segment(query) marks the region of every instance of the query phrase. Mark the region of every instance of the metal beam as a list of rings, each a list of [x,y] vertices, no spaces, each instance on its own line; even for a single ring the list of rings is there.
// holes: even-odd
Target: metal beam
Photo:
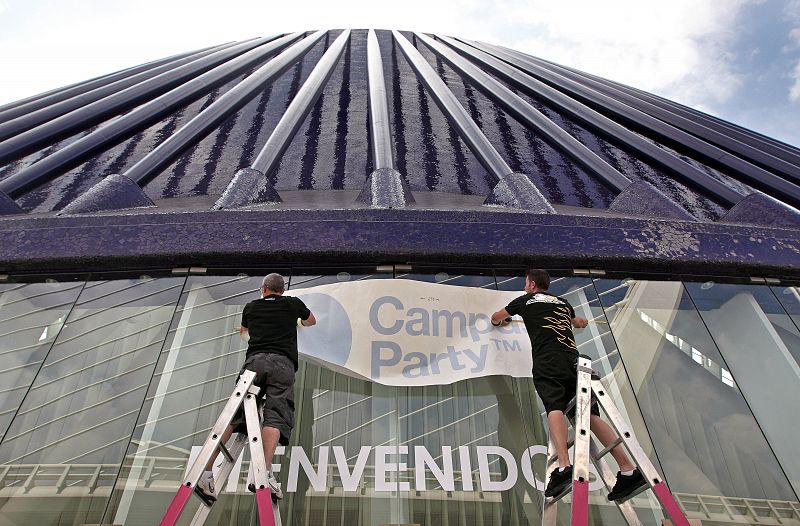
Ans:
[[[48,156],[10,176],[0,182],[0,190],[15,198],[53,180],[66,171],[82,162],[91,156],[134,135],[166,115],[234,77],[300,38],[303,33],[294,33],[260,46],[216,67],[133,110],[129,113],[101,128],[94,131]]]
[[[623,126],[576,100],[571,98],[537,79],[513,67],[494,56],[478,49],[464,44],[452,38],[436,36],[462,54],[499,77],[529,94],[543,100],[548,104],[566,113],[617,142],[626,148],[639,154],[687,184],[729,207],[735,205],[743,196],[709,175],[663,149],[644,139]]]
[[[494,179],[499,180],[514,172],[501,156],[441,79],[413,45],[397,31],[393,29],[392,33],[401,50],[421,82],[465,142]]]
[[[279,161],[282,155],[324,88],[349,40],[350,30],[346,29],[338,36],[325,52],[293,99],[289,106],[251,166],[265,175],[272,171]]]
[[[221,45],[188,52],[128,68],[81,82],[58,88],[4,105],[0,107],[0,124],[4,122],[65,100],[81,94],[87,93],[98,88],[112,83],[159,67],[165,64],[171,64],[175,66],[176,62],[188,57],[199,58],[209,52],[221,49],[232,44],[228,43]]]
[[[543,68],[533,63],[527,55],[500,47],[476,42],[468,42],[474,46],[496,56],[585,104],[593,106],[636,128],[644,131],[671,145],[690,150],[695,155],[712,166],[720,168],[729,176],[742,181],[795,206],[800,205],[800,187],[780,177],[729,153],[692,135],[605,95]]]
[[[559,149],[589,172],[619,192],[632,184],[631,180],[616,170],[568,133],[498,81],[462,57],[443,45],[422,34],[416,33],[417,37],[458,72],[468,78],[474,85],[518,120],[537,131],[543,139]]]
[[[0,123],[0,141],[13,137],[42,124],[80,108],[160,75],[174,70],[180,66],[187,64],[213,53],[213,51],[203,53],[196,57],[185,57],[172,63],[164,64],[118,80],[109,84],[76,95],[60,102],[43,107],[39,110],[26,112],[19,117]]]
[[[526,174],[514,173],[443,81],[413,45],[397,31],[392,31],[394,38],[399,45],[404,55],[415,71],[419,80],[426,88],[450,122],[456,129],[464,141],[491,175],[497,181],[490,194],[483,203],[486,205],[511,207],[539,214],[550,214],[556,211]]]
[[[594,80],[574,73],[544,60],[529,56],[530,60],[538,65],[574,81],[585,85],[665,122],[694,135],[704,140],[774,172],[795,183],[800,182],[800,168],[795,164],[799,160],[795,158],[793,163],[765,152],[762,145],[757,148],[743,142],[730,131],[721,132],[705,124],[696,122],[685,117],[672,110],[667,110],[656,105]]]
[[[0,142],[0,164],[13,160],[32,152],[43,145],[47,145],[102,122],[110,117],[131,109],[146,101],[162,94],[194,77],[247,51],[270,41],[277,37],[267,37],[235,45],[175,68],[169,69],[154,77],[90,103]]]
[[[683,119],[731,137],[736,140],[765,152],[800,168],[800,150],[790,145],[686,106],[620,83],[544,60],[538,59],[545,66],[556,71],[571,72],[570,77],[579,82],[587,81],[593,87],[612,97],[623,98],[628,104],[692,133],[691,129],[682,125]],[[655,106],[664,111],[650,112],[651,106]],[[673,119],[676,114],[678,118]]]
[[[386,91],[382,59],[377,38],[374,30],[370,28],[367,39],[367,61],[368,71],[370,127],[375,170],[384,168],[395,169],[391,142],[391,134]]]
[[[325,35],[326,31],[318,31],[298,42],[257,70],[222,96],[196,116],[123,174],[141,186],[153,179],[165,166],[193,144],[205,137],[213,128],[244,105],[263,89],[265,85],[273,81],[303,56]]]

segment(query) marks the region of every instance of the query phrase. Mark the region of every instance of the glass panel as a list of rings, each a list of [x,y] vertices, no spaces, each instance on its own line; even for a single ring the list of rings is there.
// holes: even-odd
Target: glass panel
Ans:
[[[194,277],[189,280],[174,319],[160,363],[134,435],[134,440],[105,521],[113,524],[144,525],[158,523],[179,484],[192,452],[196,452],[232,391],[233,383],[243,361],[246,344],[237,336],[243,305],[257,297],[261,278]],[[359,462],[362,445],[396,446],[396,402],[395,389],[341,375],[301,359],[295,390],[296,426],[288,450],[279,449],[275,459],[277,477],[284,487],[285,499],[280,503],[284,524],[360,523],[367,525],[395,522],[397,506],[390,493],[372,491],[375,475],[374,451],[367,449],[366,464]],[[211,523],[250,524],[255,512],[255,501],[246,489],[250,457],[246,453],[237,477],[225,489],[207,521]],[[333,275],[292,275],[292,283],[308,286],[340,280]],[[181,523],[188,523],[193,512],[184,512]],[[390,470],[386,477],[396,481],[396,470]],[[345,469],[353,478],[339,475]]]
[[[182,480],[190,455],[197,453],[227,400],[232,394],[236,376],[243,362],[246,345],[239,335],[242,307],[249,301],[258,298],[262,277],[198,277],[190,276],[182,294],[140,416],[104,522],[129,526],[158,524]],[[253,510],[252,503],[240,502],[240,495],[250,495],[246,489],[247,463],[227,491],[221,495],[208,520],[209,524],[243,521],[246,525]],[[190,520],[200,500],[192,498],[181,519]]]
[[[769,287],[753,285],[709,284],[687,283],[686,287],[731,370],[732,374],[765,434],[796,492],[800,492],[800,459],[797,455],[797,440],[800,418],[800,370],[796,357],[800,356],[800,333]],[[783,476],[776,480],[782,482]]]
[[[523,400],[518,395],[517,379],[500,376],[489,376],[448,385],[402,388],[399,401],[401,442],[407,466],[400,479],[412,490],[401,493],[403,522],[415,524],[494,524],[525,525],[539,521],[540,495],[534,488],[537,483],[532,470],[529,447],[541,441],[532,440],[533,431],[522,414],[530,407],[530,398]]]
[[[297,385],[296,426],[288,453],[280,457],[281,467],[279,478],[282,482],[285,496],[282,506],[283,520],[289,525],[372,525],[401,523],[397,501],[397,491],[391,491],[397,484],[397,468],[392,465],[402,461],[397,456],[398,430],[396,388],[339,374],[301,359]]]
[[[10,423],[53,343],[84,284],[83,282],[67,283],[5,284],[0,287],[0,360],[3,364],[0,368],[0,440],[1,442]]]
[[[349,267],[346,269],[320,268],[308,269],[294,268],[289,283],[289,289],[306,288],[321,285],[336,283],[341,283],[371,279],[388,279],[393,277],[391,272],[378,273],[375,266],[369,267]]]
[[[322,524],[371,525],[401,523],[396,489],[398,480],[397,463],[403,462],[397,455],[398,433],[397,389],[332,371],[301,357],[296,390],[296,426],[288,453],[280,458],[281,470],[279,478],[285,490],[283,519],[290,525]],[[319,285],[368,279],[385,279],[393,277],[391,273],[374,273],[375,267],[366,268],[293,270],[290,291]],[[315,311],[318,320],[323,324],[327,313]]]
[[[667,482],[691,516],[707,518],[699,503],[710,496],[745,497],[756,499],[794,499],[790,487],[738,388],[735,377],[730,371],[681,283],[629,280],[596,280],[596,285],[659,458]],[[748,520],[741,514],[736,520]]]
[[[487,271],[476,269],[458,269],[433,267],[427,268],[414,265],[412,272],[397,272],[396,279],[408,279],[427,282],[450,285],[496,289],[495,279],[492,271]]]
[[[525,433],[520,431],[521,410],[514,394],[514,382],[509,378],[493,376],[457,382],[453,384],[398,388],[400,451],[404,465],[400,470],[401,492],[400,523],[417,524],[497,524],[504,518],[508,524],[526,524],[528,515],[541,504],[531,495],[518,466],[519,459],[528,446]],[[459,271],[419,268],[415,266],[412,274],[398,274],[397,278],[443,284],[496,289],[495,281],[491,272],[463,274]],[[475,312],[489,311],[492,306],[475,306]],[[482,489],[483,499],[475,499]]]
[[[6,469],[2,490],[5,497],[0,508],[0,522],[10,524],[78,524],[99,522],[127,446],[184,280],[180,278],[153,280],[127,280],[87,283],[56,340],[0,447],[0,460]]]
[[[773,292],[780,302],[796,328],[800,328],[800,287],[772,287]],[[790,346],[788,349],[797,364],[800,364],[800,348],[796,346]],[[785,320],[777,319],[770,317],[773,323],[779,322],[785,324]],[[787,327],[787,331],[791,332],[791,328]]]

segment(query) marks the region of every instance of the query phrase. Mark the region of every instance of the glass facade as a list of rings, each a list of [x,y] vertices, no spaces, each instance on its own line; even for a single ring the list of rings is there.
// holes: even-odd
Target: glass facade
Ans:
[[[151,525],[159,522],[187,467],[229,396],[246,347],[238,332],[242,307],[257,296],[261,275],[172,277],[151,279],[0,284],[0,490],[0,524],[80,525],[87,524]],[[618,408],[630,422],[641,444],[688,514],[706,524],[800,524],[800,473],[795,444],[800,432],[800,295],[797,288],[694,282],[597,279],[566,277],[554,278],[550,291],[564,297],[592,324],[575,334],[580,352],[589,355]],[[274,463],[286,496],[280,503],[284,525],[526,525],[540,522],[548,424],[530,378],[485,376],[445,385],[388,386],[327,368],[316,361],[301,359],[296,386],[296,426],[290,445],[279,450]],[[509,291],[522,290],[521,270],[475,272],[415,267],[413,272],[375,273],[375,267],[277,270],[287,277],[290,291],[324,284],[395,277],[398,288],[417,281]],[[246,491],[249,464],[247,454],[213,510],[208,524],[256,525],[255,499]],[[620,525],[622,518],[593,477],[590,523]],[[664,515],[648,491],[632,500],[644,524],[660,525]],[[475,309],[490,313],[503,305],[485,305]]]

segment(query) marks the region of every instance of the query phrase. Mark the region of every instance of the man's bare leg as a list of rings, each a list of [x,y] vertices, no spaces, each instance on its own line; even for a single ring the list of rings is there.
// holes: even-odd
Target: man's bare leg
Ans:
[[[568,433],[567,423],[563,412],[559,410],[555,410],[548,413],[548,420],[550,436],[555,448],[560,468],[565,468],[571,465],[567,447]]]
[[[272,462],[276,448],[278,444],[280,436],[280,432],[277,428],[269,427],[264,427],[261,432],[266,466],[268,471],[268,475],[270,483],[270,489],[274,496],[280,499],[284,496],[283,495],[279,485],[272,472]]]
[[[220,444],[226,444],[230,438],[234,430],[233,426],[228,425],[226,429],[223,433],[220,439]],[[210,460],[206,463],[205,471],[212,471],[213,465],[216,459],[217,455],[213,455]]]
[[[605,447],[612,443],[617,437],[617,435],[611,426],[601,419],[598,415],[591,414],[590,425],[591,430]],[[625,452],[622,446],[618,445],[611,450],[612,455],[618,464],[620,471],[629,471],[635,469],[635,465],[631,461]]]
[[[215,493],[215,488],[212,470],[220,448],[216,449],[205,466],[204,471],[197,483],[195,490],[206,503],[210,505],[216,500]],[[226,429],[221,436],[219,444],[227,444],[234,430],[233,426],[228,425]]]
[[[265,427],[262,430],[262,439],[264,451],[265,461],[267,468],[270,473],[272,472],[272,461],[280,436],[280,432],[277,428]]]

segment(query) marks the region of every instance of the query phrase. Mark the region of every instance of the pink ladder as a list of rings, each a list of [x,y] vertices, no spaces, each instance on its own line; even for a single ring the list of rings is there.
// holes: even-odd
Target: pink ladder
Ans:
[[[591,369],[591,358],[582,354],[578,359],[577,370],[578,377],[576,395],[573,401],[576,411],[573,426],[575,433],[570,445],[574,444],[573,478],[571,486],[567,486],[561,494],[543,500],[542,526],[556,526],[558,502],[572,490],[571,526],[586,526],[588,522],[589,462],[594,464],[608,491],[614,486],[616,475],[603,457],[618,445],[623,444],[648,483],[626,498],[615,501],[628,526],[641,526],[641,522],[629,500],[642,492],[651,488],[675,526],[689,526],[689,522],[668,488],[657,472],[603,386],[598,377]],[[606,414],[618,438],[606,448],[599,450],[590,434],[590,409],[593,397]],[[554,445],[549,439],[545,484],[549,484],[550,475],[557,464],[557,457]]]
[[[206,464],[217,455],[218,450],[223,456],[223,461],[216,476],[215,497],[217,497],[233,469],[234,464],[247,443],[250,448],[251,462],[256,490],[256,497],[259,519],[259,526],[281,526],[281,520],[277,501],[270,492],[268,481],[268,471],[261,442],[261,429],[256,400],[260,390],[257,386],[252,385],[255,378],[255,372],[247,370],[238,379],[235,389],[212,429],[193,465],[188,471],[161,522],[160,526],[174,526],[190,498],[202,474]],[[229,448],[219,440],[242,406],[246,420],[247,435],[238,434]],[[200,504],[191,522],[191,526],[200,526],[205,523],[213,504],[198,498]]]

